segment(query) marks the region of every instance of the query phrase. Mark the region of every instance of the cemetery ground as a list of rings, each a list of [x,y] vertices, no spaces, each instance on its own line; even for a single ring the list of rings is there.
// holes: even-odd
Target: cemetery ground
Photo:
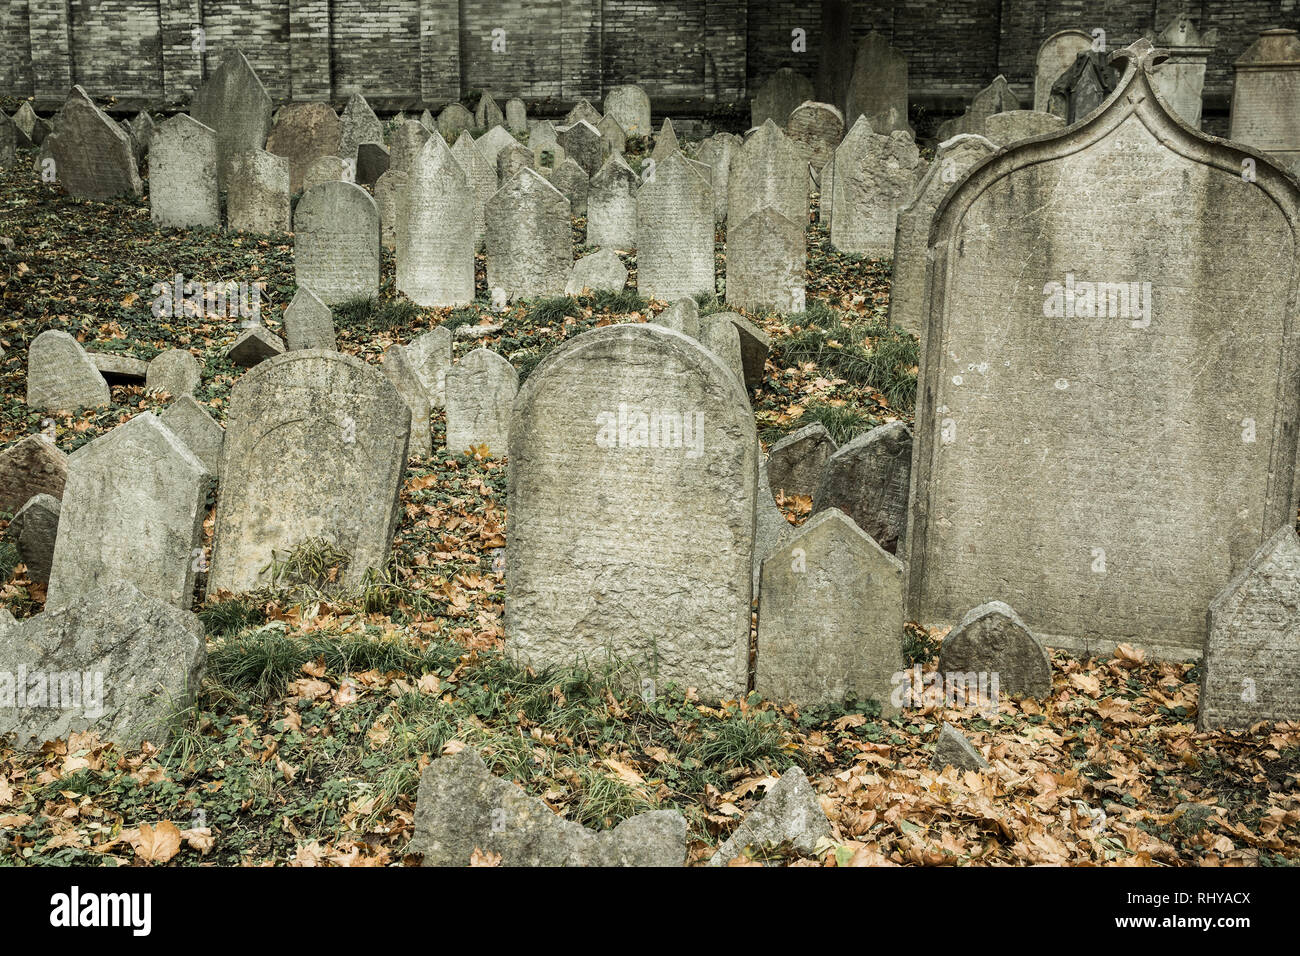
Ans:
[[[209,663],[195,710],[182,717],[167,749],[123,752],[80,734],[34,755],[0,749],[0,864],[127,865],[401,865],[410,838],[419,776],[430,760],[466,747],[571,820],[602,830],[646,809],[679,809],[688,820],[691,862],[703,862],[778,775],[797,763],[817,790],[835,831],[814,858],[780,847],[773,858],[802,865],[963,864],[1289,865],[1300,859],[1300,724],[1283,724],[1240,733],[1196,733],[1198,663],[1152,662],[1130,647],[1100,661],[1053,653],[1053,692],[1045,702],[1002,699],[996,717],[935,705],[883,721],[874,702],[807,712],[751,696],[711,706],[685,687],[659,687],[651,698],[622,681],[617,661],[598,671],[537,673],[514,666],[502,655],[507,466],[479,451],[446,449],[442,411],[434,411],[434,456],[409,461],[393,558],[358,594],[339,593],[340,557],[322,545],[307,545],[276,570],[288,588],[195,605],[207,634]],[[27,344],[45,329],[65,329],[90,349],[147,359],[173,346],[196,354],[204,372],[196,398],[221,422],[239,370],[222,356],[239,331],[239,317],[154,317],[150,287],[180,274],[194,280],[263,282],[262,318],[274,331],[294,289],[291,238],[153,227],[147,200],[75,201],[31,177],[30,155],[2,173],[3,233],[14,245],[0,250],[0,445],[50,427],[67,453],[168,398],[116,384],[109,407],[50,417],[23,404]],[[809,229],[806,313],[752,316],[774,339],[764,381],[751,395],[764,447],[791,430],[820,420],[839,443],[890,419],[912,420],[918,345],[888,324],[889,262],[836,254],[819,225]],[[506,355],[523,378],[557,343],[598,325],[649,320],[668,304],[645,302],[634,292],[516,302],[502,315],[489,309],[480,253],[475,305],[458,310],[421,308],[395,295],[392,255],[385,252],[380,297],[335,309],[339,348],[376,366],[385,349],[440,324],[454,329],[457,358],[481,344]],[[0,604],[21,619],[41,611],[45,597],[0,535]],[[991,760],[985,772],[930,769],[935,739],[945,720],[959,726]],[[932,670],[943,634],[908,626],[907,661]],[[812,502],[800,498],[778,502],[792,522],[803,522]],[[701,312],[727,308],[708,299]]]

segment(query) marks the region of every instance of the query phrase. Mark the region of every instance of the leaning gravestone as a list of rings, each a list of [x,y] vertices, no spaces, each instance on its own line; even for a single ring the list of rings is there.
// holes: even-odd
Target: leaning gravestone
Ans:
[[[893,696],[896,676],[904,670],[902,654],[903,628],[903,565],[837,509],[814,516],[762,562],[758,622],[755,691],[768,700],[804,705],[841,704],[848,698],[877,701],[883,718],[900,712]]]
[[[262,363],[238,379],[231,393],[208,594],[249,591],[268,581],[261,571],[305,542],[321,538],[351,556],[344,577],[346,586],[356,587],[368,569],[382,567],[388,556],[399,515],[399,495],[410,435],[410,414],[400,395],[380,371],[351,356],[332,351],[306,350],[290,352]],[[330,463],[328,468],[310,467],[307,456]]]
[[[566,342],[532,372],[519,395],[511,428],[506,623],[506,648],[518,660],[534,667],[602,666],[609,660],[634,667],[662,688],[671,682],[715,700],[743,695],[747,681],[757,444],[752,411],[737,378],[694,340],[661,326],[636,324],[599,327]],[[580,485],[587,510],[581,523],[564,519],[564,509]]]
[[[587,243],[592,246],[630,251],[636,249],[636,191],[640,181],[620,154],[613,154],[590,181],[587,196]]]
[[[682,297],[715,292],[713,199],[711,187],[690,166],[679,150],[657,164],[654,173],[637,190],[638,288],[643,297],[672,301]]]
[[[788,434],[772,446],[766,461],[771,487],[774,492],[787,496],[814,496],[827,463],[837,449],[836,444],[821,423],[815,423]]]
[[[451,103],[441,111],[436,122],[437,132],[443,137],[444,141],[450,143],[455,141],[462,134],[475,127],[474,116],[465,107],[458,103]]]
[[[57,446],[42,435],[30,435],[0,451],[0,513],[15,514],[33,495],[46,494],[57,499],[62,497],[67,471],[67,457]]]
[[[475,198],[467,174],[440,135],[430,138],[409,169],[404,203],[398,208],[396,282],[397,289],[420,306],[453,307],[468,305],[474,297]]]
[[[290,167],[290,186],[292,194],[302,191],[306,172],[317,159],[323,156],[339,156],[342,139],[342,129],[339,117],[328,103],[291,103],[281,108],[277,113],[265,146],[268,152],[288,158]]]
[[[809,173],[807,160],[796,143],[769,119],[741,145],[733,158],[727,186],[729,192],[727,214],[729,223],[740,223],[764,207],[770,207],[792,222],[802,225],[807,222]]]
[[[294,249],[295,281],[300,286],[309,286],[326,304],[333,305],[351,297],[373,297],[379,292],[380,230],[378,207],[366,190],[352,183],[332,181],[314,187],[299,199],[294,215]]]
[[[512,406],[519,388],[518,374],[508,361],[497,353],[485,348],[478,348],[467,354],[446,372],[446,444],[449,453],[458,454],[472,448],[486,445],[489,455],[502,458],[507,454]]]
[[[940,144],[935,157],[918,186],[910,203],[898,213],[894,245],[889,310],[890,321],[911,333],[920,335],[924,322],[922,313],[925,287],[926,254],[934,213],[945,195],[970,169],[998,149],[993,143],[981,136],[971,134],[956,136]]]
[[[359,147],[363,144],[384,144],[383,123],[375,115],[362,93],[354,93],[349,99],[340,118],[340,146],[338,155],[347,160],[357,161],[359,157]]]
[[[264,234],[290,232],[291,199],[288,159],[255,149],[236,154],[229,160],[227,179],[227,217],[230,230]]]
[[[300,286],[285,311],[282,320],[285,336],[285,345],[288,350],[319,349],[333,350],[337,345],[332,310],[308,287]]]
[[[744,382],[744,367],[741,350],[740,336],[734,325],[720,315],[714,314],[700,318],[697,338],[700,344],[709,350],[731,371],[738,381]]]
[[[29,344],[26,389],[26,404],[32,409],[42,411],[75,411],[85,407],[96,407],[110,404],[109,387],[94,363],[76,340],[66,332],[51,329],[40,334]]]
[[[509,299],[561,295],[573,260],[569,201],[534,169],[523,169],[494,195],[486,207],[486,271],[488,288],[503,288]]]
[[[503,124],[505,120],[504,115],[492,96],[490,92],[484,91],[475,110],[474,117],[475,127],[485,129]]]
[[[152,222],[161,227],[216,226],[221,224],[217,174],[217,139],[214,131],[184,114],[178,114],[157,127],[153,137],[149,166],[149,196]]]
[[[726,303],[732,307],[756,311],[798,312],[804,309],[806,255],[803,223],[792,221],[774,208],[765,206],[755,211],[745,219],[728,226],[726,246]]]
[[[845,131],[844,119],[839,110],[829,104],[808,101],[801,104],[791,113],[785,131],[807,165],[811,167],[814,175],[820,175],[821,170],[833,156],[835,148],[843,138]]]
[[[813,84],[804,76],[789,68],[782,68],[775,71],[758,89],[751,102],[751,127],[762,127],[769,119],[782,128],[786,125],[794,111],[803,103],[813,99]]]
[[[465,132],[460,135],[452,149],[452,154],[464,170],[473,193],[474,203],[474,232],[476,246],[481,246],[484,240],[486,228],[485,209],[488,202],[497,190],[497,179],[495,171],[488,163],[477,147],[471,134]]]
[[[32,146],[39,147],[50,130],[48,124],[36,114],[30,101],[24,101],[12,117],[14,124]]]
[[[407,354],[426,392],[433,407],[440,408],[445,407],[445,390],[446,376],[452,364],[452,337],[450,331],[444,327],[438,327],[416,337],[406,348]]]
[[[918,148],[906,133],[897,130],[888,136],[875,134],[865,118],[860,118],[836,150],[834,164],[833,216],[830,228],[832,244],[840,251],[875,257],[888,257],[893,250],[898,214],[911,198],[921,169]]]
[[[201,383],[201,373],[198,363],[191,353],[183,349],[170,349],[162,352],[149,362],[146,374],[145,389],[147,393],[160,392],[176,397],[183,395],[191,395]]]
[[[599,169],[610,152],[610,146],[593,124],[585,120],[580,120],[571,126],[563,127],[557,131],[557,141],[559,146],[564,149],[567,156],[578,164],[588,176],[594,175]]]
[[[656,163],[661,163],[674,153],[679,151],[679,146],[674,127],[670,118],[665,118],[659,133],[655,138],[654,147],[650,158]]]
[[[127,582],[152,598],[188,610],[194,598],[195,573],[202,568],[202,525],[207,512],[205,501],[212,475],[195,454],[151,413],[145,411],[71,454],[61,509],[58,534],[47,596],[47,607],[76,603],[97,585],[110,588]]]
[[[60,513],[60,500],[47,494],[37,494],[28,500],[13,517],[6,532],[7,537],[14,543],[22,561],[27,567],[27,577],[33,582],[47,584],[49,579]]]
[[[194,94],[190,103],[189,114],[197,121],[215,131],[217,140],[219,182],[222,188],[229,188],[230,163],[239,153],[264,149],[272,124],[272,99],[240,50],[228,49],[220,65]]]
[[[1228,142],[1201,136],[1170,117],[1150,88],[1151,47],[1140,42],[1122,53],[1130,62],[1115,95],[1088,123],[1001,152],[975,169],[938,207],[932,234],[926,341],[918,382],[912,509],[908,533],[909,620],[945,624],[994,594],[1016,607],[1047,644],[1103,655],[1118,642],[1137,644],[1160,656],[1193,656],[1204,646],[1205,608],[1271,533],[1294,517],[1297,340],[1294,303],[1300,286],[1295,235],[1300,189],[1266,157]],[[1123,454],[1102,436],[1125,436]],[[1066,208],[1057,202],[1064,182],[1072,198]],[[1176,196],[1178,201],[1152,205],[1151,195]],[[1212,250],[1233,248],[1231,262]]]
[[[1070,29],[1053,34],[1041,44],[1036,59],[1033,110],[1044,112],[1049,110],[1052,87],[1058,78],[1075,63],[1078,54],[1090,50],[1093,44],[1092,36],[1080,30]]]
[[[1024,624],[1013,608],[1000,601],[991,601],[970,610],[958,625],[944,638],[938,658],[938,670],[941,675],[969,674],[988,675],[990,684],[996,679],[997,692],[1045,699],[1051,692],[1051,659],[1040,641]]]
[[[26,673],[30,681],[21,697],[0,708],[0,737],[14,733],[14,746],[21,751],[37,751],[47,741],[66,739],[73,733],[93,731],[102,742],[111,742],[124,751],[135,751],[146,741],[165,749],[178,718],[195,705],[206,661],[206,645],[202,626],[192,612],[163,603],[124,580],[88,590],[77,602],[59,608],[48,603],[46,612],[7,627],[0,623],[0,674]]]
[[[162,423],[185,444],[213,475],[220,475],[222,451],[224,440],[224,428],[190,395],[183,395],[168,406],[159,417]]]
[[[372,187],[381,175],[389,169],[391,161],[391,154],[388,148],[380,143],[363,143],[358,146],[355,171],[355,180],[358,184]]]
[[[859,42],[855,55],[853,71],[847,94],[847,107],[844,114],[844,122],[850,127],[856,125],[859,117],[865,117],[873,129],[885,133],[908,130],[908,64],[905,56],[890,45],[882,34],[873,30]]]
[[[57,178],[69,195],[80,199],[103,200],[122,195],[141,196],[143,189],[131,143],[125,132],[92,102],[80,86],[74,86],[60,112],[55,132],[48,136],[42,149],[52,157]]]
[[[1063,128],[1065,124],[1063,119],[1051,113],[1032,110],[1011,110],[989,116],[985,122],[985,137],[998,147],[1005,146],[1023,139],[1055,132]]]
[[[1197,729],[1247,729],[1258,721],[1295,721],[1300,714],[1300,564],[1300,542],[1290,522],[1271,537],[1210,605],[1208,634],[1204,649]]]
[[[392,132],[389,139],[390,158],[389,170],[407,172],[417,156],[432,134],[419,121],[407,121]]]
[[[623,85],[611,88],[606,94],[603,103],[605,115],[613,117],[628,136],[645,136],[652,133],[650,100],[644,89],[635,85]]]
[[[891,554],[897,551],[906,529],[909,486],[913,440],[911,432],[903,422],[896,421],[874,428],[840,447],[829,459],[813,499],[813,513],[836,507],[848,514],[858,526]]]
[[[1235,74],[1231,105],[1230,138],[1263,151],[1290,171],[1300,168],[1300,38],[1294,29],[1270,29],[1261,32],[1258,39],[1233,63]]]
[[[408,181],[408,173],[402,170],[390,169],[379,177],[374,187],[374,197],[381,224],[381,243],[384,249],[396,250],[396,224],[399,208],[403,200]]]
[[[506,182],[520,170],[524,168],[533,168],[533,152],[522,144],[512,143],[499,151],[497,155],[497,181]]]
[[[414,457],[427,457],[432,454],[431,419],[431,404],[429,395],[417,373],[413,359],[401,344],[392,344],[382,357],[382,367],[385,374],[401,396],[407,407],[411,421],[410,440],[408,454]]]
[[[566,158],[553,172],[550,177],[551,184],[568,200],[571,217],[583,217],[587,215],[587,205],[590,186],[589,177],[577,163],[571,159]]]

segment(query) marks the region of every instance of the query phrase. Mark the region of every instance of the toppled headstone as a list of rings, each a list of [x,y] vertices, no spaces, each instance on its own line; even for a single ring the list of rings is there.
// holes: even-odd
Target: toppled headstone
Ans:
[[[49,581],[60,515],[60,500],[47,494],[37,494],[27,501],[12,519],[6,534],[15,544],[22,561],[27,567],[27,578],[38,583],[45,583]]]
[[[183,395],[166,407],[159,417],[161,421],[207,468],[210,473],[220,476],[224,435],[224,429],[192,395]]]
[[[466,355],[446,373],[446,442],[449,453],[458,454],[472,447],[487,446],[489,454],[499,458],[506,455],[509,442],[511,409],[519,388],[518,373],[504,357],[486,348],[477,348]]]
[[[988,767],[988,763],[965,736],[952,724],[944,722],[936,742],[935,751],[931,766],[937,771],[949,766],[965,771],[978,771]]]
[[[54,410],[75,411],[83,408],[108,405],[110,401],[109,388],[102,375],[79,343],[66,332],[51,329],[40,334],[29,344],[26,389],[26,405],[35,410]]]
[[[43,435],[30,435],[0,451],[0,513],[13,514],[35,495],[47,494],[57,499],[62,497],[67,471],[67,456]]]
[[[352,297],[374,297],[378,293],[380,264],[380,228],[378,207],[365,189],[352,183],[333,181],[315,186],[301,197],[294,212],[294,259],[296,284],[309,286],[326,303],[332,305]]]
[[[582,257],[576,261],[565,288],[565,295],[579,295],[585,290],[619,292],[627,285],[628,271],[618,256],[611,250],[607,249]]]
[[[149,363],[144,360],[116,353],[105,353],[86,351],[89,357],[109,385],[144,385]]]
[[[260,324],[250,326],[240,333],[235,340],[225,351],[225,355],[233,364],[245,368],[249,368],[285,352],[285,344],[279,337]]]
[[[768,790],[757,806],[750,811],[708,862],[708,866],[726,866],[750,847],[757,850],[787,842],[804,855],[815,854],[818,841],[831,836],[831,825],[802,769],[793,765]]]
[[[768,473],[773,491],[786,496],[814,496],[819,485],[827,463],[838,447],[821,423],[813,423],[785,436],[771,447],[767,460]]]
[[[170,349],[161,353],[149,362],[145,385],[146,392],[157,392],[166,393],[174,397],[193,394],[201,382],[201,375],[198,363],[190,352],[182,349]]]
[[[837,508],[848,514],[860,528],[891,554],[897,552],[906,528],[912,449],[912,433],[904,422],[894,421],[869,430],[839,448],[829,459],[813,499],[813,514],[829,508]]]
[[[337,345],[332,310],[308,287],[300,286],[285,310],[282,321],[285,335],[285,345],[288,350],[313,349],[335,349]]]
[[[1051,660],[1040,640],[1027,628],[1014,609],[1001,601],[991,601],[970,610],[958,626],[947,635],[940,648],[938,670],[941,674],[970,673],[997,675],[997,690],[1008,695],[1046,698],[1051,692]]]
[[[549,182],[533,169],[523,169],[494,195],[486,207],[486,271],[488,288],[503,288],[510,299],[562,294],[573,260],[569,201]]]

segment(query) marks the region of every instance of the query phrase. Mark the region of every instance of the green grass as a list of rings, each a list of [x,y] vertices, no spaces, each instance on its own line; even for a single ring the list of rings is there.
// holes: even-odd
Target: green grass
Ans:
[[[423,311],[419,305],[406,299],[383,300],[372,297],[352,297],[334,306],[333,313],[336,326],[342,329],[373,331],[371,332],[388,331],[415,323]]]

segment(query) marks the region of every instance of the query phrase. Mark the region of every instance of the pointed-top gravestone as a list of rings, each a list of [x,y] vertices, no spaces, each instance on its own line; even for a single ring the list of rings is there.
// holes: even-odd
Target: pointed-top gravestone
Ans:
[[[906,57],[892,46],[882,34],[873,30],[859,42],[855,55],[853,71],[847,95],[847,107],[844,113],[845,124],[852,128],[860,116],[865,116],[873,129],[886,135],[895,130],[907,131],[908,103],[908,65]]]
[[[834,510],[815,515],[762,561],[755,691],[771,701],[801,705],[841,704],[848,698],[877,701],[885,718],[899,712],[893,697],[896,675],[903,671],[903,568],[900,561],[885,551],[840,511]]]
[[[404,202],[398,211],[396,284],[398,289],[419,305],[439,307],[469,305],[474,295],[475,196],[466,172],[441,137],[435,134],[428,141],[409,170]]]
[[[623,153],[626,148],[626,142],[627,136],[626,132],[616,119],[611,114],[605,114],[596,127],[607,145],[608,152]]]
[[[32,340],[28,350],[28,366],[26,388],[26,405],[35,410],[46,411],[75,411],[82,408],[108,405],[110,401],[109,388],[102,375],[78,342],[69,334],[60,330],[47,330]]]
[[[129,125],[143,156],[148,154],[151,147],[153,133],[157,127],[148,111],[141,110],[130,121]]]
[[[481,245],[484,239],[486,226],[485,211],[486,205],[495,193],[497,188],[497,179],[495,170],[487,161],[477,147],[470,133],[462,132],[452,148],[452,154],[464,169],[474,196],[474,206],[473,210],[475,239],[476,245]]]
[[[611,88],[606,94],[603,103],[605,117],[613,117],[628,136],[646,136],[652,133],[650,100],[644,89],[635,85],[624,85]]]
[[[214,131],[185,114],[178,114],[158,126],[152,138],[152,150],[149,163],[149,194],[151,217],[154,224],[161,227],[218,226],[220,222],[217,137]]]
[[[484,90],[474,112],[474,124],[476,128],[486,129],[503,124],[505,119],[499,107],[490,93]]]
[[[671,118],[665,118],[659,133],[655,138],[655,142],[651,158],[657,163],[661,163],[680,149]]]
[[[1188,656],[1204,646],[1205,609],[1271,532],[1294,518],[1297,392],[1292,371],[1300,362],[1295,311],[1300,282],[1295,265],[1300,188],[1266,156],[1232,143],[1200,135],[1173,117],[1152,90],[1149,71],[1160,54],[1142,40],[1119,55],[1129,61],[1117,91],[1088,122],[1001,151],[974,168],[939,205],[931,232],[926,299],[926,346],[918,377],[912,511],[908,532],[909,621],[945,625],[994,594],[1016,607],[1044,642],[1083,653],[1108,653],[1120,641],[1142,646],[1153,656]],[[1124,435],[1125,454],[1113,455],[1106,436]],[[1163,193],[1179,198],[1156,209],[1148,199]],[[1212,250],[1230,246],[1235,250],[1231,265]],[[1073,198],[1067,211],[1056,204],[1064,187]],[[1191,355],[1202,356],[1198,374],[1187,374]]]
[[[590,181],[587,197],[587,241],[589,245],[628,251],[636,248],[636,191],[640,181],[620,154],[613,154]]]
[[[501,188],[486,205],[486,267],[488,288],[502,288],[509,299],[561,295],[573,260],[569,201],[550,183],[534,170],[525,168]]]
[[[286,351],[284,343],[280,338],[260,324],[254,324],[243,330],[226,350],[224,355],[234,364],[243,368],[249,368]]]
[[[1260,721],[1293,721],[1300,718],[1300,594],[1300,542],[1290,521],[1262,546],[1210,604],[1208,633],[1204,647],[1197,729],[1245,729]]]
[[[14,124],[24,135],[31,145],[39,147],[50,130],[48,124],[36,114],[30,101],[24,101],[12,117]]]
[[[510,132],[517,135],[528,132],[527,110],[524,101],[518,98],[511,98],[506,102],[505,111],[505,125]]]
[[[52,157],[57,178],[69,195],[81,199],[101,200],[123,195],[140,196],[143,190],[131,141],[125,132],[94,104],[80,86],[74,86],[60,112],[57,130],[48,137],[43,147]]]
[[[760,851],[787,844],[809,857],[815,855],[821,842],[832,835],[830,823],[821,807],[816,793],[801,768],[792,765],[773,785],[769,786],[762,800],[742,821],[708,861],[708,866],[728,866],[735,858],[749,859],[745,851]]]
[[[1078,54],[1093,48],[1093,39],[1089,34],[1077,29],[1068,29],[1053,34],[1041,44],[1036,59],[1033,110],[1045,112],[1049,110],[1052,86],[1061,75],[1074,64]]]
[[[743,219],[728,225],[726,236],[726,303],[736,308],[758,311],[796,312],[804,310],[806,257],[804,223],[791,220],[771,206],[762,206]]]
[[[834,187],[831,197],[833,212],[830,228],[832,244],[841,251],[881,258],[889,256],[893,250],[899,212],[911,200],[921,168],[919,151],[909,135],[898,130],[888,135],[877,135],[865,117],[860,118],[836,150],[833,166]]]
[[[552,185],[564,195],[569,203],[570,215],[574,217],[584,217],[587,213],[587,204],[590,185],[588,175],[572,158],[565,158],[551,174],[549,178]]]
[[[389,169],[406,173],[418,154],[432,134],[432,133],[417,121],[407,121],[393,130],[389,138],[390,158]]]
[[[427,130],[431,132],[436,132],[435,122],[429,110],[424,109],[417,121]]]
[[[990,85],[976,94],[962,115],[946,122],[939,127],[937,139],[941,142],[962,134],[986,135],[988,117],[1002,112],[1019,110],[1020,106],[1019,100],[1003,75],[998,75]]]
[[[534,147],[545,144],[557,142],[557,135],[555,125],[549,120],[542,120],[530,130],[529,139],[529,144]]]
[[[694,339],[657,325],[623,324],[594,329],[564,343],[530,374],[517,399],[510,438],[506,645],[513,657],[534,667],[600,666],[612,661],[663,689],[670,682],[714,700],[743,694],[747,678],[757,446],[753,414],[737,378]],[[587,509],[581,522],[563,520],[563,504],[580,489]]]
[[[523,168],[533,168],[533,151],[519,143],[515,142],[506,146],[497,153],[497,181],[503,183],[507,181]]]
[[[475,140],[476,146],[494,171],[497,169],[497,159],[499,154],[503,149],[517,144],[517,140],[502,126],[494,126],[486,133]]]
[[[315,349],[336,349],[336,339],[332,311],[309,287],[300,286],[284,312],[282,323],[284,331],[286,348],[290,350]]]
[[[227,213],[228,225],[231,230],[265,234],[290,232],[291,201],[288,159],[257,149],[253,149],[235,155],[229,162],[227,168]]]
[[[978,771],[988,767],[987,762],[964,735],[950,723],[945,722],[941,729],[931,766],[936,770],[942,770],[946,767],[951,766],[963,771]]]
[[[237,49],[228,49],[220,65],[197,90],[191,99],[189,113],[195,120],[212,129],[217,136],[218,174],[222,188],[226,188],[230,161],[237,155],[246,151],[264,149],[272,124],[272,99],[242,52]]]
[[[583,118],[573,124],[557,131],[557,143],[564,149],[567,156],[577,162],[588,176],[594,175],[599,169],[610,152],[609,145],[593,124]]]
[[[448,370],[446,377],[446,440],[448,454],[459,454],[484,445],[492,457],[504,457],[508,452],[511,410],[519,385],[517,372],[504,357],[486,348],[478,348],[469,353]]]
[[[61,498],[66,479],[67,457],[57,446],[42,435],[30,435],[0,451],[0,513],[14,514],[32,497],[39,494],[47,494],[55,498]]]
[[[6,531],[6,537],[13,542],[23,563],[27,566],[27,576],[31,581],[42,584],[48,584],[61,508],[59,499],[46,494],[37,494],[29,499],[15,514]]]
[[[335,351],[306,350],[287,353],[260,364],[236,381],[229,401],[222,475],[208,593],[244,592],[267,582],[262,570],[306,541],[322,538],[350,556],[343,580],[350,588],[360,583],[367,569],[381,567],[387,559],[398,520],[399,495],[410,433],[410,414],[397,391],[379,369]],[[304,448],[330,464],[328,468],[304,467]]]
[[[815,493],[827,462],[837,449],[837,445],[821,423],[814,423],[788,434],[772,446],[766,461],[772,491],[783,496],[806,496],[811,498]]]
[[[742,143],[741,137],[728,133],[717,133],[701,144],[696,157],[699,161],[709,164],[712,168],[711,182],[715,198],[715,222],[725,222],[728,217],[728,195],[731,163]]]
[[[183,395],[168,405],[159,417],[162,423],[191,450],[214,476],[220,474],[224,429],[212,417],[208,410],[190,395]]]
[[[437,121],[437,131],[447,143],[454,142],[461,134],[468,131],[474,127],[474,117],[465,107],[458,103],[451,103],[440,112]]]
[[[798,225],[807,221],[808,164],[797,145],[772,121],[768,119],[763,126],[746,140],[734,156],[728,182],[728,222],[739,223],[766,205]]]
[[[372,297],[377,294],[379,285],[380,229],[378,209],[372,197],[363,188],[348,182],[330,181],[311,188],[298,202],[294,215],[294,248],[295,280],[299,286],[307,285],[326,303],[332,305],[352,297]]]
[[[53,608],[73,603],[98,586],[111,588],[125,582],[158,601],[188,610],[192,604],[197,566],[195,551],[201,544],[210,472],[191,450],[152,414],[145,411],[77,450],[70,456],[46,605]]]
[[[751,102],[751,127],[760,127],[770,119],[779,126],[784,127],[797,107],[804,102],[812,100],[814,95],[813,84],[806,77],[787,67],[776,70],[758,89]]]
[[[302,191],[305,176],[312,163],[323,156],[338,156],[341,147],[342,129],[339,117],[328,103],[290,103],[279,110],[267,139],[266,151],[289,158],[291,192],[296,193]]]
[[[341,129],[339,155],[346,160],[357,160],[359,146],[364,143],[383,144],[384,140],[382,123],[375,114],[362,94],[354,93],[349,99],[340,118]]]
[[[1051,659],[1040,641],[1024,624],[1013,608],[1000,601],[990,601],[969,611],[944,640],[939,653],[938,670],[943,675],[974,673],[996,675],[998,691],[1010,695],[1044,698],[1051,693]]]
[[[860,528],[891,553],[896,552],[906,529],[909,482],[913,442],[911,432],[903,422],[896,421],[871,429],[839,448],[828,461],[813,499],[814,514],[831,507],[847,513]]]
[[[682,297],[715,292],[713,199],[711,187],[690,168],[686,159],[677,149],[666,159],[657,163],[653,174],[637,190],[638,289],[644,297],[672,301]]]

